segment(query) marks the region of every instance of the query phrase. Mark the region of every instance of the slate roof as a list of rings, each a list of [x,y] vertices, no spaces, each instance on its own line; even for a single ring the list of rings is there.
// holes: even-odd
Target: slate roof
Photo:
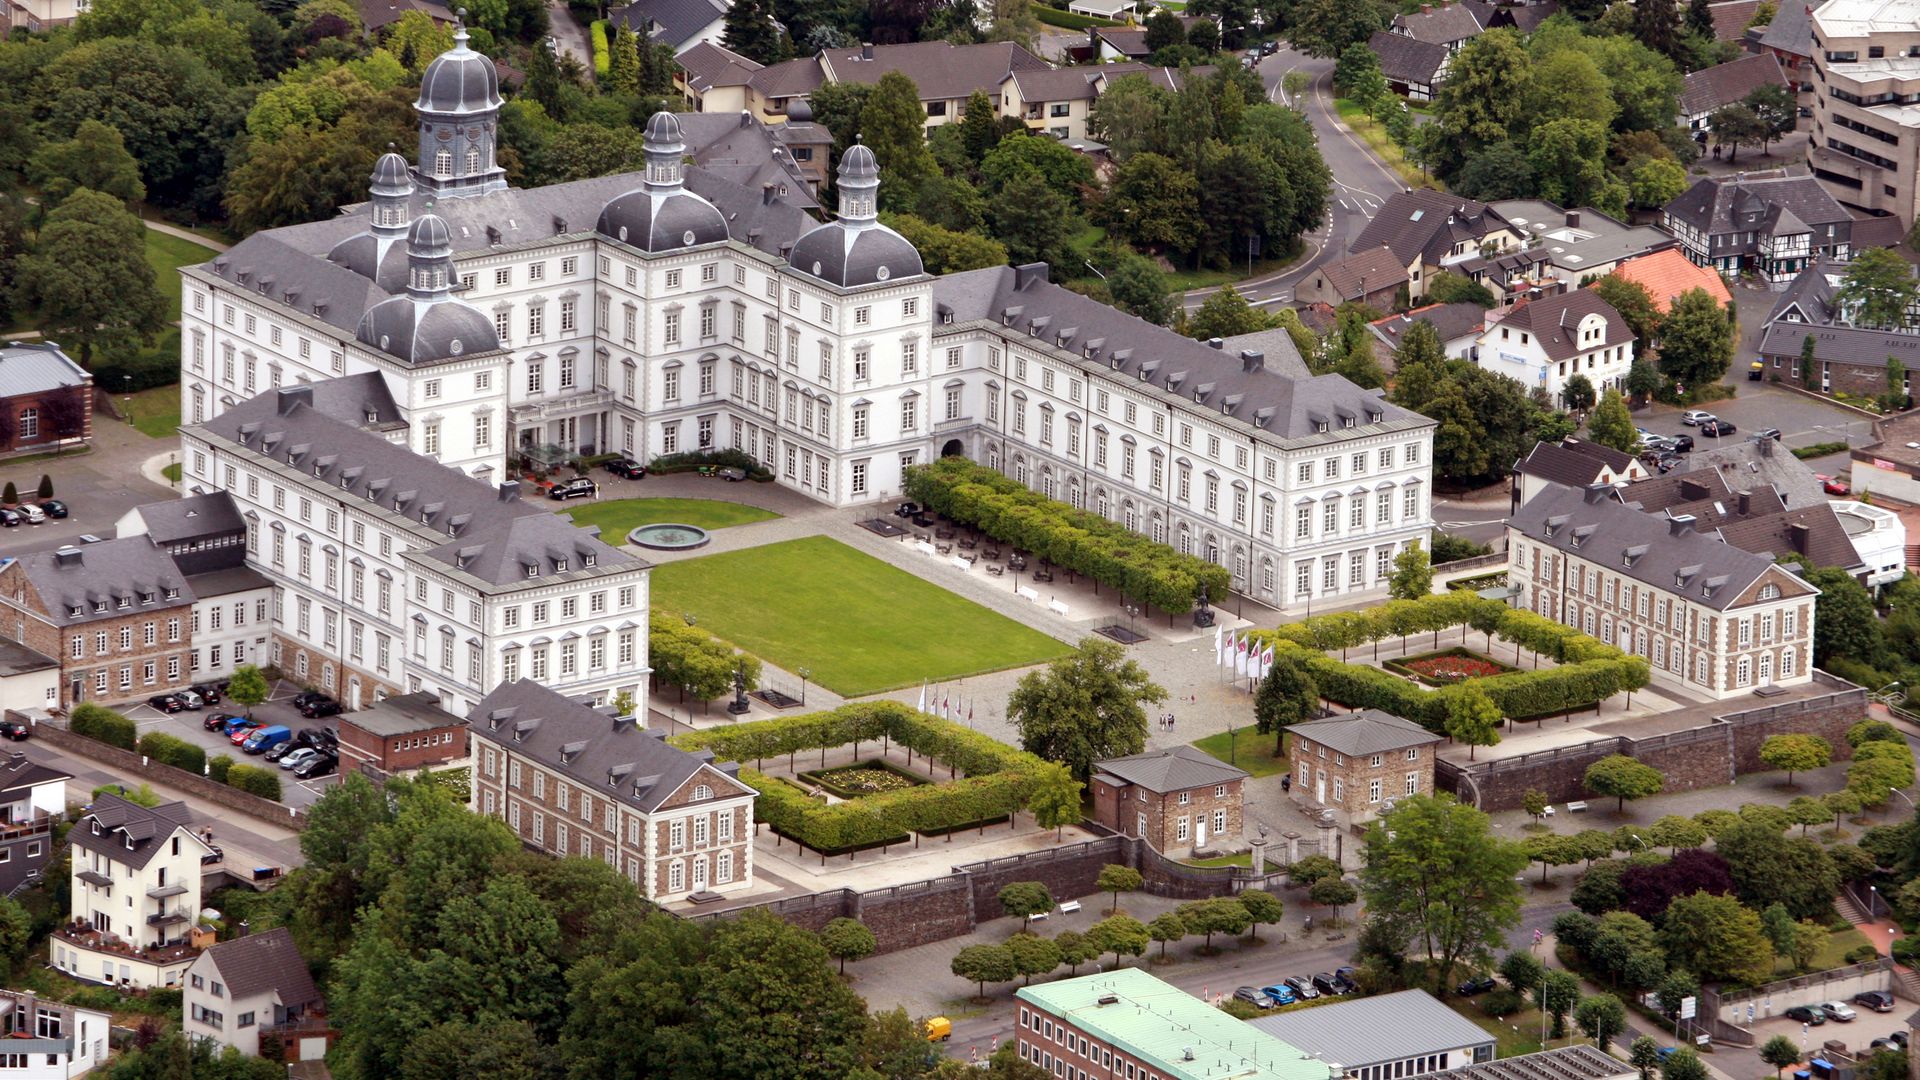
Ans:
[[[1244,351],[1261,352],[1265,369],[1293,378],[1312,378],[1311,373],[1290,333],[1284,329],[1272,329],[1221,338],[1223,351],[1237,358]]]
[[[1397,315],[1377,320],[1370,325],[1378,339],[1390,348],[1397,347],[1404,335],[1415,323],[1424,322],[1433,327],[1443,344],[1463,338],[1475,336],[1484,328],[1486,310],[1477,304],[1459,302],[1447,304],[1431,304]]]
[[[1515,465],[1515,472],[1569,486],[1582,488],[1598,481],[1604,472],[1609,470],[1617,477],[1624,476],[1633,461],[1629,455],[1594,443],[1569,437],[1562,443],[1537,442],[1527,456]]]
[[[1737,178],[1704,177],[1664,208],[1664,212],[1706,234],[1755,231],[1775,232],[1768,219],[1773,208],[1784,209],[1809,227],[1851,221],[1851,215],[1811,176],[1768,176]]]
[[[1625,505],[1613,488],[1601,493],[1550,483],[1509,518],[1509,526],[1528,541],[1604,564],[1659,591],[1676,594],[1715,610],[1726,610],[1743,591],[1776,566],[1771,558],[1732,547],[1718,538]]]
[[[1741,42],[1745,36],[1746,28],[1758,10],[1761,0],[1723,0],[1709,5],[1709,13],[1713,23],[1715,40],[1725,42]]]
[[[14,751],[6,761],[0,763],[0,794],[10,795],[17,792],[25,792],[36,786],[73,779],[73,775],[69,772],[32,762],[24,752]]]
[[[1409,283],[1407,265],[1394,250],[1385,245],[1358,251],[1348,256],[1323,264],[1315,270],[1315,276],[1323,280],[1342,300],[1356,300],[1371,293]]]
[[[1271,370],[1248,371],[1238,354],[1219,350],[1046,281],[1045,263],[1019,267],[992,267],[941,276],[932,285],[940,325],[980,321],[1037,338],[1052,346],[1073,351],[1080,361],[1129,376],[1225,420],[1233,420],[1299,445],[1355,437],[1344,425],[1386,431],[1408,430],[1430,426],[1432,421],[1386,402],[1378,390],[1363,390],[1336,374],[1295,379]]]
[[[1623,261],[1614,270],[1612,274],[1639,284],[1646,289],[1657,311],[1664,313],[1670,309],[1673,299],[1695,288],[1703,289],[1723,305],[1731,305],[1732,297],[1724,281],[1716,271],[1696,265],[1678,247],[1665,250]]]
[[[1098,39],[1124,55],[1136,58],[1143,58],[1151,54],[1151,50],[1146,47],[1146,32],[1144,28],[1119,27],[1115,28],[1100,27],[1092,31]]]
[[[213,944],[205,951],[196,963],[210,963],[219,973],[231,999],[237,1001],[271,992],[282,1006],[292,1008],[313,1004],[322,1000],[306,962],[299,952],[290,931],[285,926]]]
[[[18,565],[46,609],[46,617],[57,626],[64,627],[120,617],[141,611],[157,611],[189,605],[195,597],[186,579],[171,557],[149,537],[145,535],[19,555]],[[104,605],[104,610],[95,611],[95,604]]]
[[[103,792],[94,798],[90,810],[69,832],[69,839],[75,846],[141,870],[158,855],[176,829],[185,829],[195,845],[204,846],[190,829],[191,811],[183,800],[146,808],[109,792]]]
[[[1533,333],[1550,360],[1565,360],[1584,351],[1576,335],[1579,322],[1590,314],[1598,314],[1606,320],[1606,341],[1618,343],[1634,337],[1624,318],[1595,292],[1588,289],[1578,289],[1514,305],[1507,317],[1497,324],[1500,328]]]
[[[22,344],[0,343],[0,399],[39,393],[64,387],[75,387],[90,383],[91,375],[54,344]]]
[[[0,677],[13,676],[60,667],[59,662],[19,643],[6,638],[0,638]]]
[[[710,41],[700,41],[674,58],[683,70],[686,83],[698,92],[720,86],[747,85],[754,74],[766,66]],[[685,115],[681,117],[683,128],[688,124]]]
[[[1429,10],[1418,10],[1410,14],[1395,15],[1392,24],[1395,33],[1419,41],[1447,46],[1476,36],[1485,29],[1483,15],[1490,13],[1492,6],[1466,3],[1444,3],[1431,6]]]
[[[1625,258],[1678,246],[1675,237],[1651,225],[1632,226],[1591,207],[1564,208],[1541,199],[1500,200],[1489,205],[1520,234],[1536,242],[1523,253],[1507,252],[1494,260],[1544,257],[1561,270],[1564,279],[1576,282],[1586,274]]]
[[[1294,724],[1287,729],[1297,737],[1309,740],[1352,758],[1422,746],[1440,741],[1441,737],[1414,723],[1376,708]]]
[[[1446,46],[1382,30],[1372,33],[1367,45],[1377,56],[1382,74],[1389,83],[1416,83],[1432,86],[1437,80],[1438,74],[1449,57]]]
[[[241,564],[189,575],[187,579],[197,598],[204,599],[272,587],[273,582],[262,574],[244,565],[244,549],[236,545],[222,550],[239,553],[231,556],[233,562]]]
[[[1685,77],[1680,102],[1682,116],[1706,115],[1721,107],[1742,102],[1754,91],[1765,85],[1787,85],[1787,79],[1776,58],[1771,52],[1742,57],[1726,63],[1688,73]]]
[[[361,729],[378,737],[387,738],[443,728],[464,726],[467,721],[440,708],[438,694],[425,691],[391,696],[375,702],[366,708],[341,716],[341,722]]]
[[[1760,38],[1760,45],[1802,58],[1811,58],[1812,52],[1811,11],[1818,5],[1810,0],[1787,0],[1778,4],[1775,16]]]
[[[144,504],[138,508],[148,536],[163,545],[243,531],[246,525],[230,494],[223,490],[183,498]]]
[[[737,780],[737,763],[714,763],[711,750],[684,751],[665,743],[658,732],[638,729],[631,721],[616,724],[612,715],[559,694],[538,683],[523,679],[500,685],[475,706],[468,719],[471,734],[520,755],[536,759],[544,766],[572,777],[584,787],[597,790],[643,812],[651,812],[698,772],[709,766]]]
[[[1356,253],[1385,245],[1407,266],[1420,256],[1435,262],[1457,242],[1480,239],[1491,232],[1510,227],[1504,217],[1484,203],[1425,188],[1399,192],[1391,196],[1348,249]]]
[[[1898,356],[1911,370],[1920,367],[1920,335],[1885,330],[1777,321],[1768,324],[1762,334],[1759,351],[1763,356],[1791,358],[1797,363],[1805,338],[1810,335],[1815,338],[1815,357],[1817,362],[1844,363],[1884,369],[1888,356]]]
[[[489,585],[558,580],[644,565],[643,561],[598,539],[595,531],[578,528],[536,504],[519,500],[517,487],[498,489],[392,442],[375,431],[341,420],[308,403],[338,379],[320,383],[278,388],[241,402],[206,423],[188,429],[298,470],[304,476],[405,518],[412,528],[448,537],[442,545],[415,552],[413,556],[436,561]],[[105,543],[85,548],[88,558]]]
[[[888,72],[899,71],[913,78],[922,100],[964,99],[977,89],[993,94],[1011,72],[1019,70],[1048,71],[1051,66],[1016,43],[1004,42],[964,45],[935,41],[871,46],[872,59],[863,59],[863,46],[823,50],[817,56],[818,63],[834,81],[874,85]]]
[[[771,65],[754,72],[747,83],[751,89],[769,98],[785,98],[805,95],[822,86],[827,79],[816,58],[802,57]]]
[[[1160,794],[1170,793],[1246,779],[1248,773],[1190,746],[1174,746],[1130,756],[1094,762],[1095,771]]]
[[[1906,235],[1902,229],[1900,219],[1893,215],[1855,217],[1851,228],[1850,241],[1853,250],[1858,251],[1871,247],[1889,247],[1897,245],[1903,241]]]
[[[1727,543],[1745,550],[1776,557],[1795,552],[1805,556],[1817,567],[1834,567],[1849,569],[1860,565],[1860,557],[1847,532],[1830,504],[1820,504],[1721,525],[1717,534]]]
[[[440,0],[358,0],[358,8],[363,26],[369,31],[376,31],[396,22],[405,14],[412,11],[422,12],[440,24],[451,24],[454,16],[448,4]]]
[[[1724,486],[1729,490],[1741,490],[1763,485],[1774,490],[1789,509],[1824,503],[1828,498],[1817,475],[1810,467],[1772,439],[1750,438],[1738,441],[1718,440],[1720,445],[1698,448],[1689,454],[1681,455],[1681,470],[1667,475],[1685,475],[1710,470],[1722,476]]]
[[[619,10],[608,14],[609,22],[623,26],[637,33],[646,33],[650,21],[655,26],[652,39],[679,48],[716,20],[725,17],[727,6],[722,0],[639,0]]]
[[[1022,99],[1028,102],[1084,100],[1094,100],[1117,80],[1132,75],[1142,76],[1152,85],[1170,92],[1178,91],[1185,83],[1181,69],[1130,62],[1117,62],[1108,64],[1039,70],[1023,68],[1011,71],[1007,77],[1019,89]],[[1201,65],[1188,69],[1195,78],[1211,77],[1217,70],[1215,65]]]
[[[1249,1019],[1246,1025],[1278,1038],[1320,1061],[1337,1062],[1349,1070],[1418,1056],[1494,1044],[1496,1038],[1424,990],[1412,989],[1369,997],[1353,997],[1317,1008]]]

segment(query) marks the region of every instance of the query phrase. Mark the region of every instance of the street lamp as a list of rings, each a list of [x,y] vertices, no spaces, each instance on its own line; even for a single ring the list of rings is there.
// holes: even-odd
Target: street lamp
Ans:
[[[800,703],[803,708],[805,704],[806,685],[812,673],[810,668],[802,666],[796,669],[796,673],[801,680],[801,690]]]

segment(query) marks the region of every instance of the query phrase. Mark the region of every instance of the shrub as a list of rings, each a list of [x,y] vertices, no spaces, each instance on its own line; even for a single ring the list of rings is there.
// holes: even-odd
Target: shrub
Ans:
[[[208,762],[208,774],[216,783],[227,784],[230,771],[235,762],[228,754],[218,754]]]
[[[200,747],[173,736],[158,732],[152,732],[140,737],[137,748],[140,753],[158,762],[188,771],[198,775],[204,772],[206,760],[205,751]]]
[[[608,23],[604,20],[594,20],[590,26],[593,66],[596,78],[607,78],[610,68],[610,52],[608,38]]]
[[[1510,989],[1503,987],[1489,992],[1480,998],[1478,1004],[1482,1011],[1494,1017],[1505,1017],[1519,1012],[1525,1008],[1525,1001],[1519,994]]]
[[[245,764],[233,764],[227,771],[226,783],[233,788],[279,802],[282,796],[280,778],[274,771]]]
[[[752,480],[765,482],[773,479],[773,473],[750,454],[736,449],[689,452],[655,457],[648,465],[649,472],[660,474],[695,471],[703,466],[730,466],[744,469]]]
[[[75,706],[70,715],[70,729],[76,734],[131,751],[136,748],[137,728],[132,721],[120,713],[91,702],[85,702]]]
[[[1432,565],[1437,567],[1447,563],[1491,554],[1491,546],[1465,538],[1444,534],[1436,534],[1432,539],[1430,556]]]

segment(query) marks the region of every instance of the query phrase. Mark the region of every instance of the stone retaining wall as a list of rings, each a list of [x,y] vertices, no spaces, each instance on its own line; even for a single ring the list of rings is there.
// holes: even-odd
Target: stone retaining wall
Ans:
[[[276,825],[301,830],[306,826],[306,814],[277,802],[216,782],[210,778],[152,760],[142,755],[75,734],[54,724],[42,722],[33,727],[33,737],[48,744],[100,763],[122,775],[172,787],[221,806]]]

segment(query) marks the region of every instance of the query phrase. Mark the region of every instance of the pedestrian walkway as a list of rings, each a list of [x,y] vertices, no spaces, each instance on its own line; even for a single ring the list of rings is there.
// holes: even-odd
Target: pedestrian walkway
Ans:
[[[189,241],[219,252],[224,252],[230,249],[230,245],[204,235],[163,222],[143,218],[142,222],[147,228],[160,233]]]

